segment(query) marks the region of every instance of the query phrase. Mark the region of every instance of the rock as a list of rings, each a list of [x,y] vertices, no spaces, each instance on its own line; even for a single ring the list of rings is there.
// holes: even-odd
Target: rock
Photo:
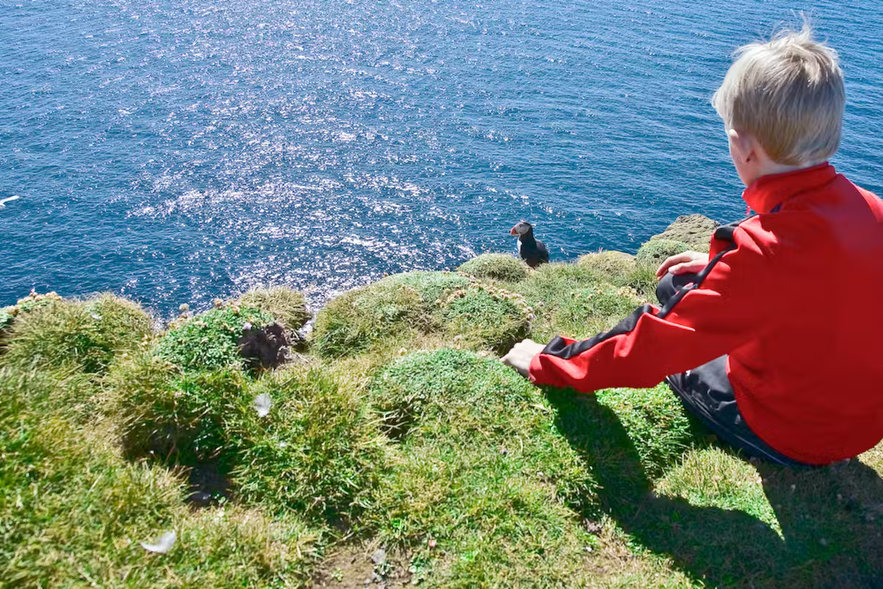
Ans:
[[[213,498],[211,494],[205,491],[198,491],[191,494],[187,499],[192,503],[203,505],[209,505],[212,501]]]
[[[276,368],[287,360],[290,346],[290,342],[285,329],[278,323],[274,322],[264,327],[255,328],[249,325],[237,342],[242,356],[247,362],[249,368],[254,369],[259,367],[266,368]]]
[[[650,241],[664,239],[686,243],[693,251],[708,252],[710,239],[714,231],[719,225],[719,223],[701,214],[681,215],[661,233],[650,237]]]

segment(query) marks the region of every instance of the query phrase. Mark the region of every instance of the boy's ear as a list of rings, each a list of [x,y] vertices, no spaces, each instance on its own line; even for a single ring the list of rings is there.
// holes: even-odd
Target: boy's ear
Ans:
[[[734,156],[738,156],[741,163],[757,163],[763,149],[754,137],[746,133],[741,133],[735,129],[727,129],[727,135],[730,141],[731,150]]]
[[[739,158],[740,162],[747,163],[757,159],[756,141],[750,135],[742,133],[734,129],[728,129],[727,132],[731,147],[731,151],[734,156]]]

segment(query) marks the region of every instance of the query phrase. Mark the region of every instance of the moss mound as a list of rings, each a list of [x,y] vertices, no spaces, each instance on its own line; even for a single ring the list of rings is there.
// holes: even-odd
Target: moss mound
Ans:
[[[422,298],[417,290],[409,286],[384,283],[377,283],[352,290],[331,301],[318,313],[312,337],[314,349],[324,356],[339,357],[358,354],[386,338],[401,339],[420,331],[430,320]]]
[[[101,295],[95,298],[83,301],[67,301],[50,299],[48,303],[41,302],[19,313],[8,336],[6,354],[1,358],[4,364],[54,369],[67,365],[76,365],[86,372],[96,374],[105,372],[115,355],[123,352],[136,350],[144,338],[151,334],[152,320],[137,304],[111,295]]]
[[[157,355],[187,370],[211,370],[233,365],[243,365],[244,360],[240,352],[239,342],[245,331],[266,326],[273,322],[273,316],[256,308],[232,306],[209,310],[174,327],[161,337],[156,348]]]
[[[465,345],[499,351],[527,335],[531,310],[516,295],[488,285],[472,284],[466,277],[446,272],[414,272],[389,277],[368,286],[352,290],[332,301],[318,314],[313,335],[314,348],[322,355],[335,357],[352,356],[379,347],[399,349],[423,335],[443,333]]]
[[[708,252],[711,238],[715,229],[719,226],[717,222],[701,214],[681,215],[661,233],[650,237],[651,241],[663,239],[685,242],[691,250],[702,252]]]
[[[417,291],[421,298],[427,310],[432,310],[435,303],[451,290],[467,286],[471,281],[467,278],[453,272],[439,272],[415,271],[395,275],[384,278],[378,284],[399,285],[409,287]]]
[[[598,280],[595,269],[575,264],[554,263],[544,265],[535,270],[527,280],[518,285],[517,289],[534,311],[536,317],[531,326],[530,336],[539,341],[547,341],[557,335],[565,335],[583,340],[611,327],[641,304],[641,295],[629,286],[616,286]]]
[[[439,550],[455,563],[451,570],[438,571],[440,585],[505,584],[540,574],[552,585],[578,573],[586,540],[580,533],[575,514],[564,504],[582,502],[593,495],[594,482],[566,441],[551,426],[551,410],[530,384],[495,360],[482,359],[467,351],[443,350],[406,356],[377,375],[368,388],[371,400],[382,414],[384,427],[399,443],[399,460],[379,487],[378,506],[365,517],[388,544],[418,551],[431,561],[432,555],[425,549],[428,539],[437,540]]]
[[[637,270],[636,257],[620,251],[600,251],[580,256],[577,262],[579,266],[589,270],[600,280],[621,286],[628,285],[630,280]]]
[[[235,364],[214,370],[184,370],[152,352],[148,351],[126,359],[114,366],[107,379],[108,387],[111,392],[111,414],[121,427],[125,449],[131,457],[152,456],[171,463],[191,465],[219,458],[224,465],[234,462],[236,444],[229,434],[230,427],[246,412],[250,399],[246,392],[247,378]]]
[[[244,501],[264,504],[275,511],[295,510],[313,517],[323,516],[350,519],[369,505],[380,473],[386,468],[386,439],[380,432],[375,418],[353,383],[333,377],[328,370],[310,366],[288,368],[267,376],[249,388],[250,399],[262,396],[270,402],[269,414],[262,416],[255,410],[247,411],[235,434],[240,451],[232,479]]]
[[[462,264],[456,271],[481,279],[496,280],[506,282],[519,282],[528,277],[528,268],[525,263],[509,255],[503,254],[487,253],[478,256]]]
[[[532,312],[521,296],[486,285],[473,284],[468,287],[455,290],[442,302],[436,314],[438,319],[450,335],[473,347],[490,349],[499,354],[508,351],[514,344],[527,336],[529,329]]]
[[[671,256],[690,250],[690,245],[685,242],[667,239],[658,239],[649,241],[641,246],[637,252],[636,259],[638,265],[655,271],[662,263],[666,259]]]
[[[18,300],[15,305],[0,308],[0,339],[7,336],[16,318],[33,310],[63,300],[57,293],[51,292],[44,294],[40,294],[33,291],[27,296]]]
[[[291,331],[296,331],[300,329],[309,321],[312,316],[308,311],[305,297],[301,292],[285,287],[260,287],[250,290],[242,295],[233,305],[259,310],[271,316],[285,328]]]

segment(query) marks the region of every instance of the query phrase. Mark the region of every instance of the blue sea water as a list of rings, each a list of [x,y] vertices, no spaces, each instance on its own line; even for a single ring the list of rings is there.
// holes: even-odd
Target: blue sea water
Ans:
[[[606,2],[519,0],[0,0],[0,200],[17,194],[0,212],[0,304],[10,304],[33,288],[72,296],[107,290],[129,296],[166,315],[184,301],[197,309],[256,284],[286,284],[305,291],[316,306],[336,293],[396,271],[451,268],[481,251],[515,251],[508,229],[521,218],[531,221],[557,261],[602,248],[632,251],[680,214],[701,212],[719,220],[738,218],[745,211],[740,184],[729,162],[723,128],[709,102],[737,46],[768,35],[780,24],[800,24],[795,11],[811,11],[819,33],[840,51],[847,80],[848,105],[842,147],[833,163],[856,182],[883,195],[883,0],[799,2],[735,0],[690,3],[661,0]]]

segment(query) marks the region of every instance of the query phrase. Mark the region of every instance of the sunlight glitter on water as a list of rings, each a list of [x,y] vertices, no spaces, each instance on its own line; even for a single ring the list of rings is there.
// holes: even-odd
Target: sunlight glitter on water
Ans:
[[[539,4],[518,0],[485,4],[421,0],[401,6],[360,0],[342,3],[301,0],[255,3],[240,0],[38,1],[0,12],[0,197],[21,196],[0,212],[0,256],[5,265],[0,304],[10,303],[33,287],[73,295],[108,289],[135,297],[165,314],[185,301],[197,310],[258,283],[280,282],[307,291],[314,306],[341,291],[389,273],[413,269],[451,269],[482,251],[515,252],[508,230],[518,219],[530,219],[558,261],[603,247],[631,251],[681,213],[703,212],[724,221],[744,212],[716,114],[707,102],[727,66],[731,51],[790,15],[785,2],[711,2],[701,9],[647,0],[627,5]],[[826,1],[818,4],[816,17],[849,66],[847,133],[837,165],[874,190],[880,187],[882,138],[875,131],[881,110],[880,44],[860,42],[881,26],[881,13]]]

